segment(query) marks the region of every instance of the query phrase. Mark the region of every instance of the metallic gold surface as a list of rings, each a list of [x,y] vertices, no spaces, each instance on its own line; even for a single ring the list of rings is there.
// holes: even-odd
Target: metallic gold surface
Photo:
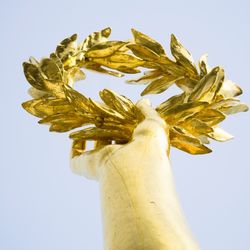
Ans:
[[[242,94],[242,90],[232,81],[225,79],[224,71],[221,67],[209,68],[207,64],[207,54],[201,57],[197,66],[188,50],[184,48],[175,36],[171,35],[170,47],[173,58],[169,58],[160,44],[148,36],[132,28],[134,40],[128,41],[108,41],[112,29],[107,28],[93,33],[78,44],[76,34],[63,40],[49,56],[38,61],[31,57],[28,62],[23,63],[25,77],[31,86],[29,93],[34,99],[23,103],[23,109],[42,119],[38,123],[50,125],[50,131],[63,132],[70,131],[76,128],[88,126],[79,131],[72,132],[69,137],[73,139],[72,157],[84,153],[86,140],[94,140],[96,147],[113,143],[119,144],[129,142],[134,129],[145,117],[131,100],[112,91],[105,89],[100,91],[101,103],[95,101],[74,90],[73,86],[76,81],[85,79],[85,74],[82,69],[88,69],[120,77],[125,73],[132,74],[139,73],[141,68],[147,69],[139,79],[127,81],[131,84],[147,84],[141,95],[162,93],[174,84],[182,90],[181,94],[173,96],[155,108],[170,127],[170,144],[175,147],[191,154],[204,154],[212,151],[205,144],[209,144],[209,139],[224,141],[231,139],[231,135],[218,127],[219,123],[225,119],[227,115],[247,111],[247,105],[240,103],[236,96]]]

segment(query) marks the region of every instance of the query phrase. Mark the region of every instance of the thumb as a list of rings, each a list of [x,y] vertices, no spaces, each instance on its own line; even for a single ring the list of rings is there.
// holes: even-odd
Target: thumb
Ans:
[[[147,145],[152,148],[162,150],[168,153],[169,155],[169,140],[168,136],[169,132],[169,127],[166,123],[160,116],[156,110],[152,107],[149,100],[147,99],[141,99],[136,105],[141,111],[145,118],[135,129],[133,133],[133,140],[135,143],[138,142]]]
[[[79,175],[84,176],[89,179],[93,179],[98,180],[99,174],[99,169],[105,161],[113,151],[120,147],[119,145],[109,145],[103,147],[99,149],[91,150],[87,151],[82,154],[78,156],[76,156],[70,159],[70,165],[71,169],[74,173]]]
[[[161,118],[156,110],[152,108],[151,104],[149,100],[150,99],[140,99],[142,100],[138,101],[136,105],[141,111],[145,117],[145,119],[149,118],[150,119],[158,121],[160,124],[163,121],[162,118]]]
[[[144,116],[146,118],[137,126],[140,127],[144,127],[144,129],[148,128],[150,130],[160,128],[166,130],[165,132],[169,131],[168,130],[168,127],[166,123],[160,116],[158,112],[152,107],[150,102],[149,99],[140,99],[142,100],[138,101],[136,105],[140,110]]]

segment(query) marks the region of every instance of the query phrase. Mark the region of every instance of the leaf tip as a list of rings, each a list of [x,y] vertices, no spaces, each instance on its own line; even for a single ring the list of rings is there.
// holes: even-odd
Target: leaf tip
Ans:
[[[101,31],[101,33],[104,37],[108,38],[111,33],[112,29],[109,27],[107,27]]]
[[[22,103],[21,104],[22,108],[25,109],[26,109],[27,103],[28,102],[24,102]]]
[[[77,34],[75,34],[77,33],[73,34],[70,38],[71,41],[76,41],[77,39]]]
[[[172,32],[171,34],[171,43],[178,41],[178,40],[174,34]]]

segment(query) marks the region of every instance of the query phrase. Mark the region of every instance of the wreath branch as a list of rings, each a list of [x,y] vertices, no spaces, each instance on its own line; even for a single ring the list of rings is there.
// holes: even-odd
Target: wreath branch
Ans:
[[[174,84],[182,90],[181,94],[173,96],[156,107],[157,111],[170,127],[170,145],[191,154],[205,154],[212,151],[207,146],[210,139],[221,141],[230,140],[232,136],[217,126],[227,115],[247,111],[247,105],[242,103],[236,97],[243,93],[240,87],[231,81],[225,79],[224,70],[218,66],[210,69],[207,63],[206,55],[201,57],[197,66],[188,50],[184,48],[175,36],[171,35],[170,47],[173,58],[169,58],[161,44],[139,31],[132,29],[134,39],[128,42],[120,41],[108,41],[112,29],[108,28],[93,33],[77,45],[77,34],[63,40],[49,56],[38,61],[31,57],[28,62],[23,63],[25,77],[32,87],[28,90],[33,99],[22,104],[23,108],[31,114],[40,118],[39,123],[50,125],[50,131],[61,132],[67,132],[77,128],[83,128],[78,131],[71,132],[69,138],[73,139],[72,152],[72,157],[82,154],[85,149],[87,140],[95,140],[95,147],[116,143],[126,143],[130,141],[134,128],[145,118],[135,104],[126,97],[107,89],[100,91],[101,103],[95,101],[74,90],[73,86],[76,81],[85,79],[85,74],[81,69],[87,69],[119,77],[125,74],[133,74],[140,73],[141,68],[146,69],[142,77],[127,82],[131,84],[147,84],[141,95],[162,93]]]

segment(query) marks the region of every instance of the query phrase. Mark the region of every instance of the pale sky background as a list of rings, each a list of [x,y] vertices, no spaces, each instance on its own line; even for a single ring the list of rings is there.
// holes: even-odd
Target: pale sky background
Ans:
[[[110,38],[116,40],[131,38],[130,28],[135,28],[155,38],[169,51],[170,34],[174,33],[191,52],[196,60],[204,53],[208,53],[210,66],[223,65],[228,78],[238,83],[244,91],[241,100],[249,104],[250,84],[249,74],[250,68],[250,5],[248,0],[228,1],[157,1],[107,1],[51,1],[8,1],[0,2],[1,58],[0,62],[1,78],[1,117],[1,134],[0,193],[0,250],[102,250],[103,246],[98,184],[75,175],[69,170],[69,155],[71,143],[66,134],[48,133],[48,127],[37,124],[38,119],[25,112],[21,107],[21,103],[31,98],[26,93],[29,86],[24,77],[22,69],[22,62],[32,55],[38,58],[49,55],[61,40],[77,32],[80,41],[90,33],[109,26],[114,30]],[[249,113],[241,113],[230,117],[223,124],[225,129],[236,137],[233,141],[222,143],[212,143],[213,153],[202,156],[192,156],[178,150],[172,149],[171,156],[178,193],[189,224],[200,245],[202,250],[250,250],[250,209],[249,192],[250,188]],[[77,85],[87,95],[96,98],[98,91],[104,88],[111,88],[126,95],[134,100],[138,100],[139,94],[143,87],[136,87],[125,84],[123,79],[86,72],[88,78]],[[162,95],[154,97],[154,105],[167,98]]]

